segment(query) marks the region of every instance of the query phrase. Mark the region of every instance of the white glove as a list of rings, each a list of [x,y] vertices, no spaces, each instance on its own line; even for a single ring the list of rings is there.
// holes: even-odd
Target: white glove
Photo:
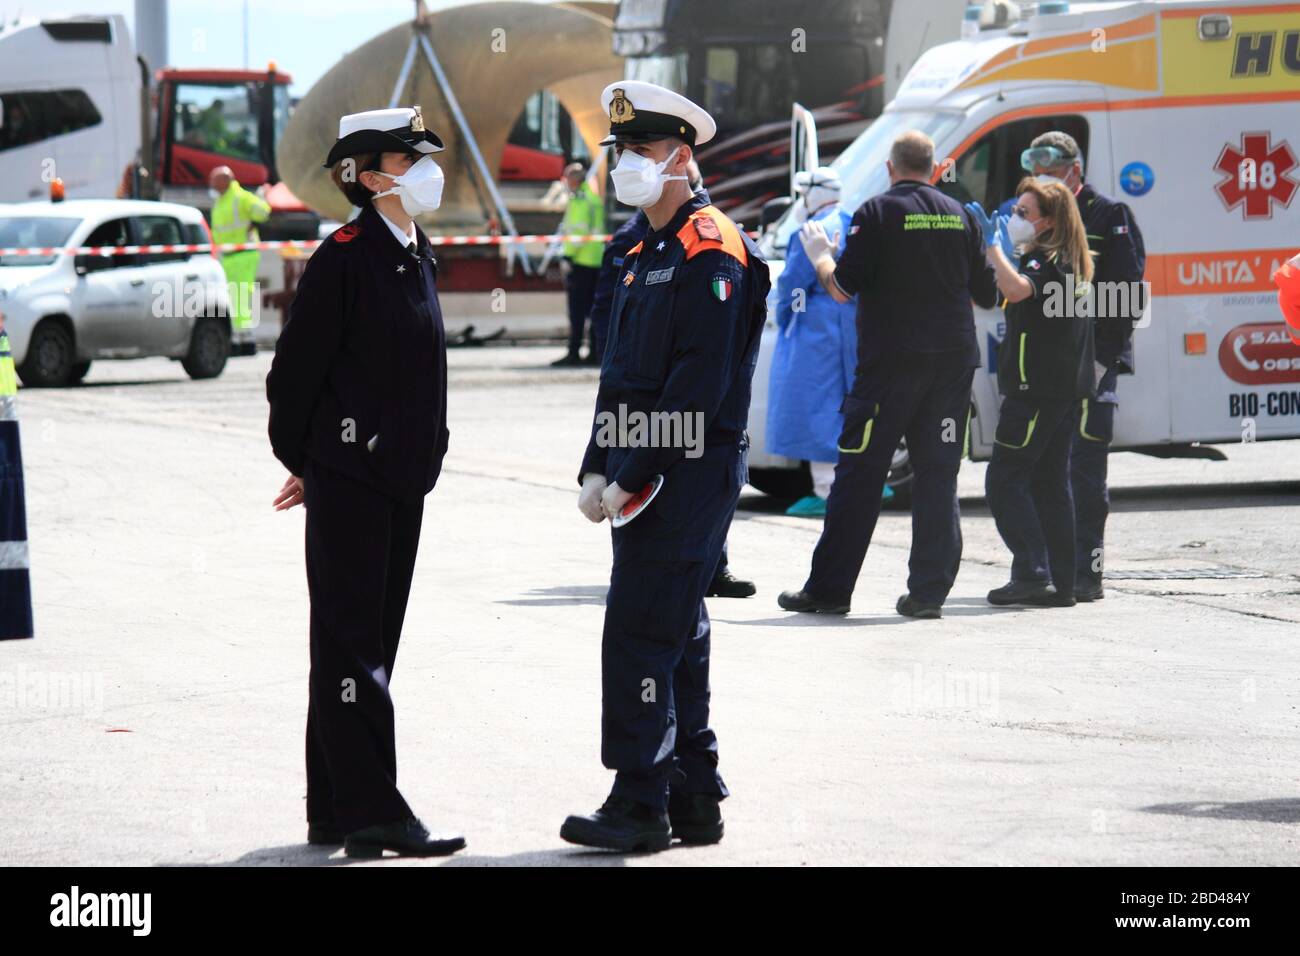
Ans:
[[[821,223],[817,221],[809,221],[800,229],[799,238],[804,250],[810,261],[815,265],[824,258],[832,258],[838,246],[838,230],[833,237],[827,234]]]
[[[594,523],[601,523],[606,517],[602,504],[602,498],[606,488],[606,478],[602,474],[588,473],[583,476],[582,490],[579,497],[578,506],[583,515]]]

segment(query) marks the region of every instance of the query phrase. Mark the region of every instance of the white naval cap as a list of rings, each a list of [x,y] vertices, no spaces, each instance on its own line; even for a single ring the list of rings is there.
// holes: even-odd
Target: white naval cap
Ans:
[[[605,146],[617,143],[651,141],[671,136],[681,139],[694,148],[710,141],[716,133],[716,123],[707,111],[680,94],[655,84],[633,80],[621,80],[606,87],[601,96],[602,107],[610,119],[610,134],[600,145]]]
[[[370,152],[415,152],[427,154],[443,150],[443,143],[438,136],[425,128],[419,105],[412,107],[372,110],[345,115],[340,119],[338,138],[331,149],[324,165],[330,167],[343,157]]]

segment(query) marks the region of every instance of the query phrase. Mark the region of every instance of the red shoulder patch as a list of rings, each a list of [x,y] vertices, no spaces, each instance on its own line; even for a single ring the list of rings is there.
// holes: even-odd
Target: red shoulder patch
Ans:
[[[717,223],[711,217],[705,216],[698,216],[693,218],[693,222],[698,236],[701,240],[705,240],[722,241],[722,234]]]
[[[335,231],[332,237],[336,242],[343,243],[349,242],[357,236],[360,232],[359,226],[353,223],[344,226]]]

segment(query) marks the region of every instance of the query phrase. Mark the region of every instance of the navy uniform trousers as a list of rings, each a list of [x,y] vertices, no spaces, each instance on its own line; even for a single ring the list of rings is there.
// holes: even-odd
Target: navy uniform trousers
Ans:
[[[1082,399],[1078,427],[1075,431],[1071,456],[1071,475],[1076,531],[1076,583],[1092,588],[1101,585],[1103,572],[1104,531],[1109,512],[1108,479],[1108,455],[1112,439],[1118,399],[1116,393],[1118,370],[1112,367],[1102,378],[1097,387],[1097,399]]]
[[[306,515],[306,562],[310,602],[310,646],[309,711],[306,736],[307,816],[310,823],[338,825],[344,832],[401,820],[414,815],[397,789],[394,714],[389,689],[414,570],[424,507],[424,497],[407,500],[393,498],[308,459],[303,474]]]
[[[860,369],[854,391],[844,400],[845,425],[822,534],[814,553],[811,571],[803,590],[816,600],[831,603],[849,603],[881,510],[883,490],[899,440],[905,437],[912,469],[912,543],[909,565],[908,591],[917,601],[942,605],[951,589],[960,564],[962,541],[956,481],[963,451],[974,370],[960,353],[904,353],[887,372]]]
[[[1010,396],[1003,399],[994,447],[986,475],[986,499],[1001,537],[1012,554],[1011,580],[1018,582],[1052,582],[1060,595],[1074,594],[1076,550],[1074,505],[1071,490],[1071,449],[1079,405],[1077,401],[1060,399],[1031,401]]]
[[[602,763],[616,772],[613,793],[665,811],[669,785],[684,792],[726,797],[729,793],[718,771],[718,743],[709,723],[710,619],[703,599],[717,567],[745,478],[744,447],[709,445],[700,460],[679,464],[667,473],[679,486],[666,485],[654,501],[633,523],[612,531],[613,561],[602,639]],[[657,549],[654,538],[678,535],[689,526],[693,546],[672,557]],[[667,533],[659,537],[661,523]]]

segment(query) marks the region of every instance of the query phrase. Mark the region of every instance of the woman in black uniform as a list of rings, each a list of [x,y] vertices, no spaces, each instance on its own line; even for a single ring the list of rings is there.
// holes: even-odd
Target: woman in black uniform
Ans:
[[[1010,263],[996,238],[986,249],[986,258],[995,270],[998,287],[1007,300],[1006,333],[998,353],[998,387],[1003,397],[992,456],[986,475],[986,497],[1000,534],[1013,555],[1010,583],[987,594],[994,605],[1074,606],[1075,530],[1069,456],[1080,399],[1091,396],[1095,388],[1091,283],[1093,268],[1084,227],[1073,197],[1065,185],[1024,179],[1006,232],[1022,252],[1019,271]]]
[[[397,790],[393,708],[389,688],[419,541],[424,498],[436,482],[447,446],[445,338],[429,242],[412,219],[439,206],[443,176],[429,155],[443,147],[438,137],[424,129],[418,107],[366,112],[342,117],[339,137],[325,162],[337,187],[361,213],[334,233],[314,252],[297,287],[267,380],[272,450],[291,474],[274,503],[277,510],[306,505],[306,565],[311,604],[309,706],[306,740],[308,841],[320,844],[344,843],[348,856],[380,856],[385,849],[418,856],[450,854],[466,845],[461,837],[434,839]]]

